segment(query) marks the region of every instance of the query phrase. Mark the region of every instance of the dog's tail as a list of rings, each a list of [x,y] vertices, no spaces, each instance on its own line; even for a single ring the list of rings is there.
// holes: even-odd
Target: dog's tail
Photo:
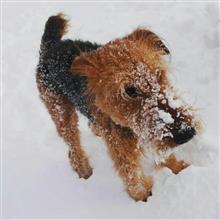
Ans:
[[[68,25],[68,21],[62,13],[57,14],[59,15],[52,16],[48,19],[45,25],[44,34],[43,34],[41,42],[42,46],[49,46],[54,42],[60,41],[62,37],[67,31]]]

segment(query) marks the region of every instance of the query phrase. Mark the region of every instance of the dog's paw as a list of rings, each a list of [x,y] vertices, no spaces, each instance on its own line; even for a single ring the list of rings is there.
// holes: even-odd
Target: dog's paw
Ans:
[[[131,187],[127,188],[129,189],[127,190],[129,195],[136,201],[142,201],[147,202],[148,197],[151,196],[152,196],[152,192],[151,189],[148,189],[143,186],[144,185],[139,184],[138,185]]]
[[[76,171],[78,174],[79,178],[81,178],[88,179],[93,173],[93,169],[90,167],[87,168],[82,170],[76,170]]]
[[[148,178],[143,181],[139,181],[131,184],[127,187],[127,191],[130,196],[135,200],[138,201],[142,201],[146,202],[149,196],[152,196],[152,182],[151,178]]]
[[[171,155],[167,158],[166,162],[160,164],[156,166],[157,171],[158,170],[165,167],[169,168],[172,172],[172,173],[177,174],[189,166],[191,165],[182,160],[178,161],[174,155],[173,154]]]
[[[89,163],[88,157],[83,154],[78,155],[76,156],[73,152],[69,151],[69,155],[70,163],[72,167],[77,173],[80,179],[81,178],[87,179],[92,175],[93,171]]]
[[[170,168],[173,173],[176,174],[180,173],[181,171],[189,166],[189,164],[188,164],[183,161],[182,161],[178,164],[179,165],[171,168]]]
[[[93,170],[90,165],[86,163],[87,164],[84,164],[80,166],[78,166],[80,165],[76,166],[72,164],[73,169],[76,171],[80,179],[81,178],[87,179],[93,174]]]

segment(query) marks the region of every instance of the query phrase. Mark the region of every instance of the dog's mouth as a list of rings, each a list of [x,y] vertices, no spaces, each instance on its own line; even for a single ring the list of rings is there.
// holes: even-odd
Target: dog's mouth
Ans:
[[[197,134],[197,132],[195,128],[184,123],[183,123],[181,127],[178,129],[170,128],[166,127],[166,129],[157,130],[157,134],[155,136],[155,132],[151,134],[152,133],[148,131],[146,132],[142,132],[142,134],[137,135],[138,139],[138,144],[140,147],[143,146],[151,146],[155,148],[157,150],[165,150],[171,148],[175,148],[188,142],[192,140]]]
[[[176,144],[173,139],[174,138],[166,137],[161,141],[162,140],[157,140],[150,142],[144,141],[140,139],[138,139],[138,143],[140,148],[145,152],[144,155],[148,157],[148,158],[152,156],[153,159],[156,164],[160,164],[166,161],[167,157],[168,159],[170,155],[173,154],[177,153],[179,150],[183,149],[184,146],[188,145],[193,147],[193,143],[198,140],[198,138],[195,131],[194,132],[193,136],[191,133],[190,137],[185,137],[181,139],[181,143],[179,140]]]

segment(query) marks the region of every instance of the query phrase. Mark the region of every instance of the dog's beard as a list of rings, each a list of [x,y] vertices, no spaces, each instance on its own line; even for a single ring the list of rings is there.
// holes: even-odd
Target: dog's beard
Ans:
[[[165,120],[161,120],[161,117],[157,117],[160,111],[157,107],[153,107],[147,112],[146,117],[144,113],[141,118],[137,121],[135,117],[133,119],[132,125],[132,129],[137,136],[138,140],[138,145],[139,147],[144,146],[150,146],[148,147],[154,146],[154,147],[158,145],[159,142],[161,145],[165,145],[165,143],[163,143],[164,138],[168,138],[172,139],[173,137],[172,133],[171,132],[167,127],[167,121]],[[162,113],[169,115],[171,119],[167,118],[167,120],[171,120],[168,122],[174,121],[173,120],[169,114],[165,112]]]
[[[166,149],[157,151],[154,146],[150,144],[144,145],[142,145],[142,155],[140,159],[140,164],[142,167],[146,175],[153,175],[155,172],[155,167],[156,167],[162,163],[165,163],[168,158],[172,154],[176,156],[177,160],[185,160],[183,161],[189,164],[193,164],[194,160],[196,159],[191,154],[192,151],[196,156],[197,153],[201,151],[200,148],[201,142],[199,137],[195,136],[193,139],[186,143],[182,145],[180,145],[175,148],[171,148],[167,147]]]

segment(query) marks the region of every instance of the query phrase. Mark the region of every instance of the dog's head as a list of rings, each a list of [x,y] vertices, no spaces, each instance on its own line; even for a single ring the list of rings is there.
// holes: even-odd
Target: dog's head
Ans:
[[[176,93],[168,78],[168,66],[164,58],[164,56],[169,54],[169,50],[157,35],[148,30],[142,29],[138,29],[129,35],[121,39],[117,39],[109,43],[93,52],[88,53],[84,53],[74,60],[72,66],[73,72],[78,72],[87,76],[89,93],[95,97],[94,104],[103,112],[109,115],[114,122],[122,126],[129,127],[137,136],[140,144],[148,143],[154,146],[158,149],[164,149],[180,145],[190,140],[198,131],[201,123],[195,119],[194,112],[191,107],[184,102]]]

